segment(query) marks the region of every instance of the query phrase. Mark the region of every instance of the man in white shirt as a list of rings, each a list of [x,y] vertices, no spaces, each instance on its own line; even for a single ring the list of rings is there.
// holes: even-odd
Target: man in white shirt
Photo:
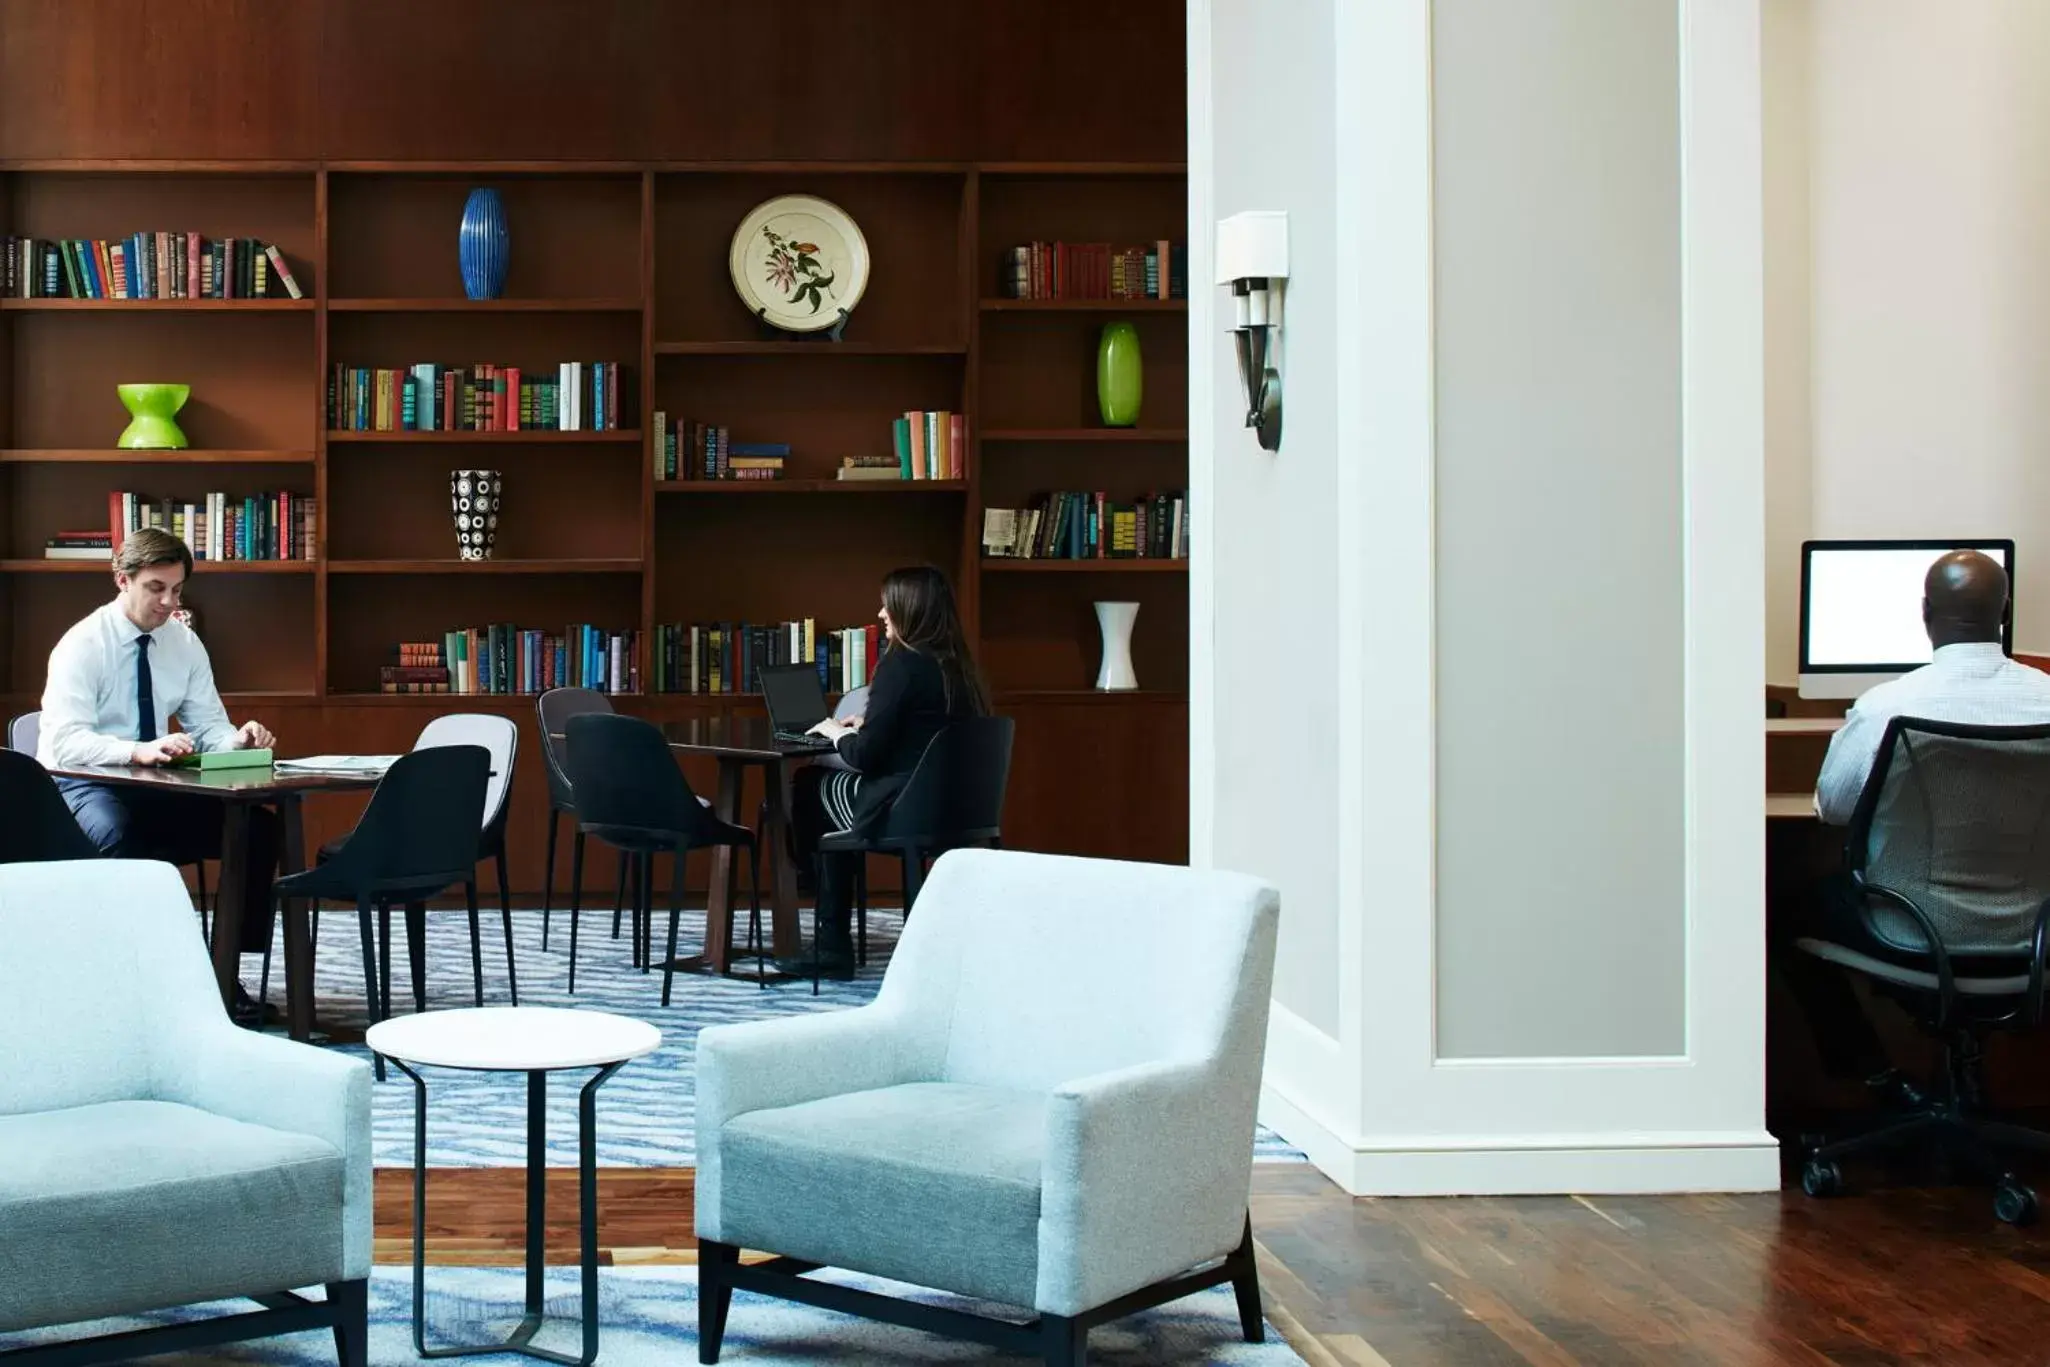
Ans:
[[[1975,551],[1953,551],[1936,561],[1925,578],[1923,619],[1934,650],[1931,663],[1864,693],[1848,712],[1844,726],[1834,735],[1817,779],[1816,809],[1825,824],[1847,825],[1856,809],[1889,723],[1900,716],[1983,725],[2050,724],[2050,674],[2013,661],[2003,653],[2001,641],[2010,588],[2000,563]],[[1899,1090],[1879,1040],[1840,970],[1790,949],[1783,958],[1826,1067],[1833,1074]],[[1865,933],[1856,897],[1839,883],[1826,888],[1802,926],[1790,927],[1787,940],[1811,934],[1885,957],[1887,952]]]
[[[164,531],[149,528],[127,535],[113,563],[117,597],[71,627],[51,652],[40,721],[38,760],[50,769],[95,765],[160,765],[189,752],[272,746],[273,734],[255,720],[235,728],[222,705],[205,647],[189,628],[174,618],[194,563],[187,545]],[[211,799],[159,790],[60,778],[64,798],[87,836],[105,855],[182,861],[218,856],[223,808]],[[264,915],[280,837],[274,813],[260,808],[250,816],[249,906],[259,913],[245,918],[242,949],[260,953],[268,941],[271,919]],[[167,729],[175,713],[185,730]]]

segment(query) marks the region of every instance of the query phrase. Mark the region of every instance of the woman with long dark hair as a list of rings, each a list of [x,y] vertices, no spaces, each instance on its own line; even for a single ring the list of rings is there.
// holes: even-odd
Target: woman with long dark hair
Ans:
[[[882,585],[880,612],[888,647],[873,669],[865,712],[847,722],[823,722],[816,729],[833,741],[845,769],[807,768],[798,772],[793,814],[793,837],[801,869],[815,862],[818,842],[825,832],[864,829],[882,818],[936,734],[952,719],[987,714],[987,694],[971,654],[951,586],[938,568],[918,566],[892,570]],[[851,865],[844,859],[829,859],[817,886],[820,971],[827,976],[852,977],[853,949],[849,928]],[[788,971],[810,973],[810,960],[780,965]]]

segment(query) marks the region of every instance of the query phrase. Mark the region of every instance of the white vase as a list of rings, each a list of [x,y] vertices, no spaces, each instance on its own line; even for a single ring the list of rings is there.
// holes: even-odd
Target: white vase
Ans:
[[[1102,637],[1102,661],[1095,687],[1100,690],[1132,690],[1138,687],[1131,656],[1131,635],[1140,604],[1135,602],[1098,601],[1094,605]]]

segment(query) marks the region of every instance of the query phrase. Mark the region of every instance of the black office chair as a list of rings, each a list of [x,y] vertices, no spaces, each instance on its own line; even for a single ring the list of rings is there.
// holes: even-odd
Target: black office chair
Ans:
[[[955,720],[935,736],[879,823],[872,830],[829,833],[820,840],[818,877],[823,880],[825,859],[836,856],[855,858],[856,963],[866,964],[867,856],[896,854],[902,863],[904,914],[908,920],[930,862],[950,848],[997,848],[1001,842],[1001,821],[1015,732],[1014,720],[1006,717],[980,717]],[[819,989],[816,911],[812,950],[814,995]]]
[[[390,1014],[390,909],[393,903],[418,905],[459,882],[466,889],[470,919],[473,973],[482,981],[476,876],[480,839],[479,817],[490,781],[491,755],[483,746],[464,744],[421,749],[402,756],[384,773],[354,831],[333,855],[313,868],[274,880],[274,897],[353,901],[357,907],[371,1023],[385,1020]],[[425,1009],[424,916],[408,908],[406,924],[416,1008]],[[374,905],[379,915],[374,932],[371,914]],[[376,1076],[385,1076],[380,1058]]]
[[[197,888],[198,908],[202,924],[202,937],[210,939],[210,905],[205,866],[206,858],[219,858],[218,842],[201,854],[184,849],[177,852],[181,857],[173,862],[190,865],[194,871]],[[40,711],[32,711],[12,717],[8,725],[7,745],[10,750],[33,757],[39,748]]]
[[[544,884],[543,951],[547,950],[549,941],[559,816],[568,815],[572,822],[572,910],[580,907],[585,835],[578,825],[574,790],[566,766],[563,742],[556,739],[572,716],[591,714],[611,714],[615,711],[608,695],[588,688],[555,688],[542,693],[536,702],[549,795]],[[619,918],[616,906],[612,937],[618,938]]]
[[[1841,1159],[1884,1149],[1932,1149],[1993,1182],[1997,1217],[2020,1226],[2037,1218],[2037,1196],[2000,1155],[2003,1149],[2050,1154],[2050,1135],[1987,1118],[1982,1065],[1985,1039],[1996,1030],[2033,1031],[2043,1025],[2046,951],[2050,935],[2050,724],[2003,728],[1897,717],[1889,725],[1847,832],[1845,886],[1854,920],[1830,938],[1801,938],[1795,948],[1865,978],[1876,993],[1899,1003],[1943,1046],[1942,1068],[1925,1097],[1905,1089],[1902,1104],[1840,1137],[1803,1136],[1802,1189],[1818,1198],[1844,1190]]]
[[[0,811],[6,814],[0,822],[0,864],[98,858],[99,851],[81,829],[51,775],[32,755],[10,749],[0,752]]]
[[[637,718],[588,712],[567,721],[567,768],[574,787],[579,829],[632,856],[634,867],[633,932],[636,964],[646,973],[651,961],[653,860],[656,852],[673,854],[673,872],[661,1002],[669,1006],[674,972],[694,965],[677,960],[676,947],[685,856],[691,850],[721,846],[745,849],[750,871],[750,910],[747,957],[756,958],[758,985],[767,985],[762,948],[759,888],[759,847],[753,831],[717,818],[692,790],[657,726]],[[569,989],[574,992],[579,912],[573,903]]]

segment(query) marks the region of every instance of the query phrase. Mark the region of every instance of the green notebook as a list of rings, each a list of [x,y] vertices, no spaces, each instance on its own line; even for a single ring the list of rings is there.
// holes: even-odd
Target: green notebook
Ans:
[[[236,749],[194,753],[181,756],[171,761],[174,766],[198,768],[204,771],[269,766],[273,763],[273,751],[269,748],[254,749]]]

